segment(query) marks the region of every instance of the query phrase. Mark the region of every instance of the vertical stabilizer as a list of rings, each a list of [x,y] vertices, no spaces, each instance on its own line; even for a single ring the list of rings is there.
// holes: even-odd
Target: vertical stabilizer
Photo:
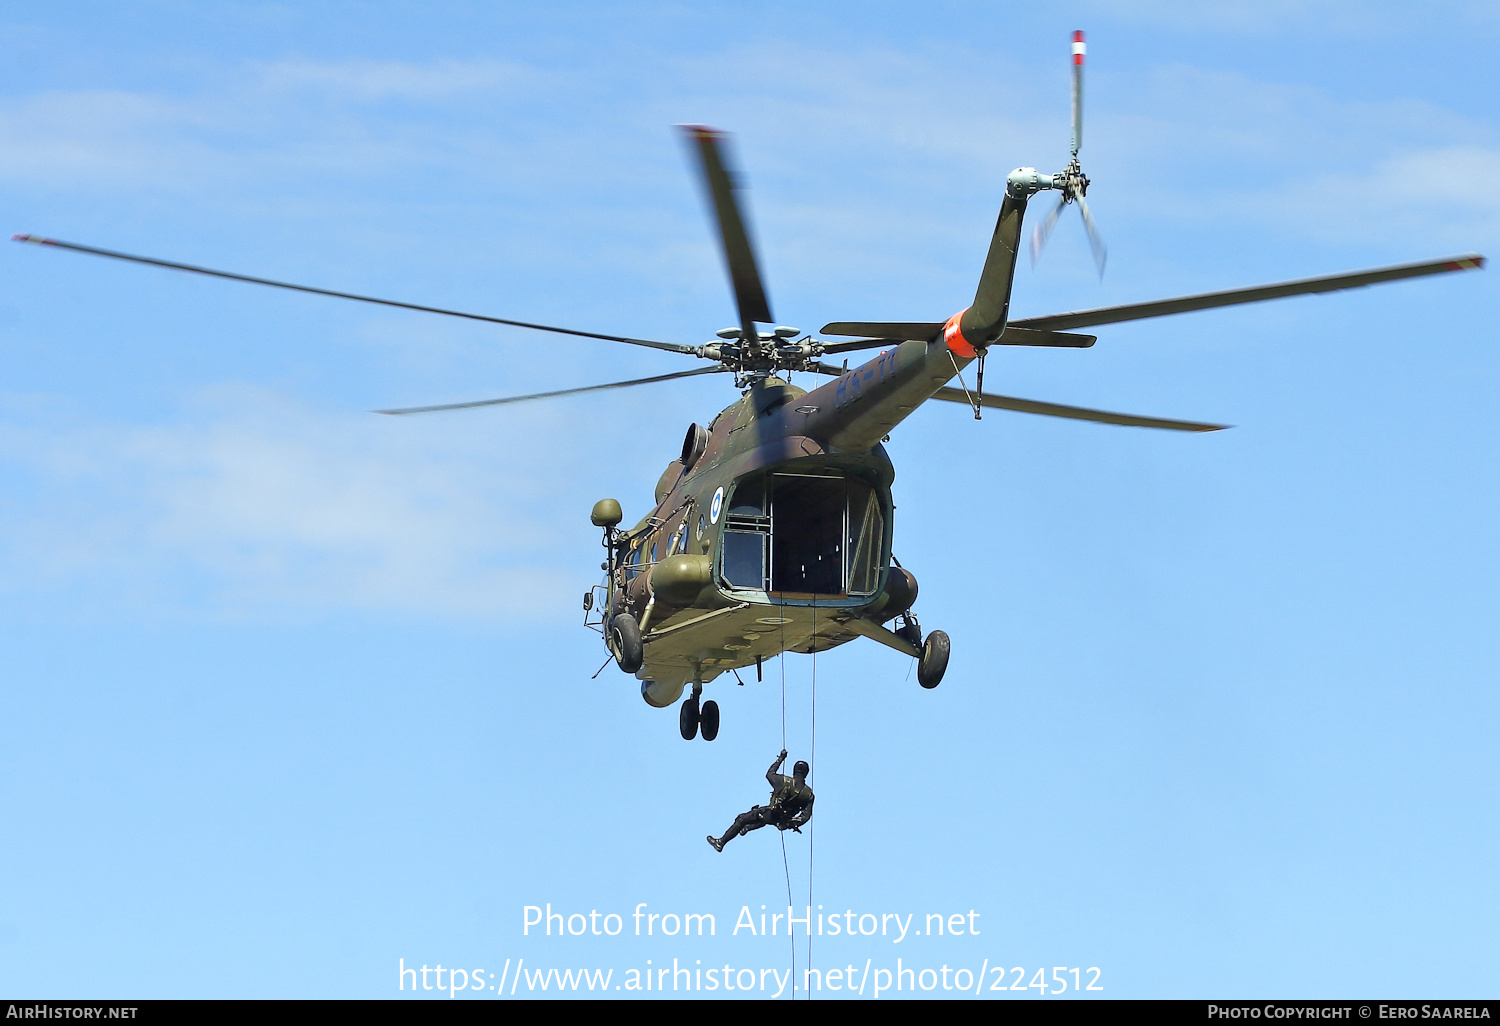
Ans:
[[[983,347],[998,338],[1005,328],[1019,249],[1019,242],[1028,194],[1026,190],[1009,186],[996,225],[973,303],[959,318],[959,328],[964,339],[972,346]]]

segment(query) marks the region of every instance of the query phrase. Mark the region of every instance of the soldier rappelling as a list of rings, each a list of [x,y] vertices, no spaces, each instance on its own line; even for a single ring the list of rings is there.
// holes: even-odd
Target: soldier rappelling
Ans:
[[[805,781],[811,767],[801,759],[794,764],[792,777],[788,777],[778,772],[787,757],[787,751],[783,749],[765,775],[772,789],[772,797],[769,805],[757,805],[748,811],[737,816],[728,831],[719,839],[709,835],[706,840],[719,852],[732,838],[767,825],[772,825],[782,830],[791,829],[797,833],[811,818],[814,794]]]

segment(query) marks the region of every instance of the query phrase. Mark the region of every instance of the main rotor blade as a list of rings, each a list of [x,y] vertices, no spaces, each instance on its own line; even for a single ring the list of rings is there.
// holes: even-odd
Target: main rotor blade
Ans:
[[[822,353],[827,354],[832,354],[886,347],[899,346],[904,340],[892,338],[870,338],[846,342],[826,343],[822,344]]]
[[[1105,245],[1084,197],[1080,194],[1076,199],[1085,227],[1101,280],[1104,274],[1106,255]]]
[[[1129,426],[1195,432],[1225,430],[1229,425],[1224,425],[1139,416],[996,395],[985,393],[978,396],[981,407],[988,408]],[[972,408],[970,394],[961,389],[944,386],[931,397],[938,400],[959,403]],[[814,372],[836,377],[846,372],[843,368],[813,362],[806,368]]]
[[[854,336],[879,336],[891,339],[929,341],[937,337],[943,327],[943,322],[831,322],[823,326],[821,330],[823,334]]]
[[[1486,258],[1477,253],[1440,260],[1394,266],[1225,291],[1193,295],[1171,299],[1021,319],[1011,322],[1017,326],[1054,330],[1060,330],[1162,316],[1204,309],[1249,303],[1296,295],[1327,292],[1428,275],[1483,268]]]
[[[981,407],[1128,426],[1195,432],[1223,430],[1229,426],[1224,425],[1138,416],[988,394],[978,396]],[[963,390],[944,386],[932,398],[973,406],[970,397]]]
[[[736,299],[737,310],[744,338],[753,342],[758,337],[755,321],[770,323],[772,318],[753,249],[735,193],[738,189],[728,169],[720,143],[728,136],[703,125],[683,125],[683,129],[697,146],[700,173],[717,221],[723,253]]]
[[[400,415],[448,411],[498,405],[621,388],[701,375],[726,372],[727,368],[716,366],[632,380],[526,395],[460,403],[407,408],[377,410],[372,412],[388,415]]]
[[[37,244],[116,259],[284,289],[392,307],[574,336],[613,341],[696,356],[696,347],[678,344],[567,329],[343,292],[294,284],[82,245],[35,235],[17,234],[12,236],[12,241]]]

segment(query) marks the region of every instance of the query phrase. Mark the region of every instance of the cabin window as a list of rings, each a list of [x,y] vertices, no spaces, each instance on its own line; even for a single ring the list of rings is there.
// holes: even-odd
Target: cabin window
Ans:
[[[758,518],[766,516],[766,479],[762,477],[743,481],[737,485],[729,507],[730,518]]]
[[[756,590],[786,596],[859,596],[875,594],[883,567],[885,523],[879,492],[860,479],[833,475],[775,474],[741,481],[732,497],[723,533],[721,571],[724,581],[732,588]]]
[[[723,538],[723,578],[732,587],[766,591],[767,558],[771,521],[766,509],[765,477],[743,481],[736,488],[726,516]]]
[[[847,478],[847,557],[848,561],[847,590],[851,595],[871,595],[877,590],[882,569],[882,552],[885,530],[884,519],[876,491],[861,480]]]

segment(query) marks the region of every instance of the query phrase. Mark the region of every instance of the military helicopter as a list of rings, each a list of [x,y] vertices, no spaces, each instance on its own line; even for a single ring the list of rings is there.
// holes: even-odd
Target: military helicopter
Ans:
[[[246,282],[493,323],[641,346],[707,361],[708,366],[638,379],[514,397],[375,411],[395,415],[441,412],[580,394],[716,373],[730,374],[741,396],[705,426],[690,424],[680,450],[656,483],[653,509],[627,530],[618,501],[603,499],[592,508],[591,522],[602,531],[604,581],[584,594],[585,624],[600,632],[617,667],[637,678],[644,701],[661,709],[679,702],[680,735],[714,740],[721,724],[718,703],[701,699],[705,684],[785,652],[815,653],[866,637],[916,659],[918,683],[928,690],[940,684],[950,658],[950,639],[941,629],[924,634],[914,612],[918,580],[893,557],[893,465],[881,442],[927,400],[968,404],[978,419],[987,408],[1137,427],[1194,432],[1220,431],[1225,425],[1109,412],[985,393],[984,361],[991,346],[1091,347],[1097,338],[1074,329],[1483,267],[1485,257],[1472,255],[1063,314],[1011,319],[1009,307],[1027,205],[1039,192],[1057,192],[1058,200],[1032,234],[1034,260],[1066,207],[1076,204],[1102,276],[1106,250],[1085,198],[1090,182],[1081,169],[1083,33],[1073,37],[1071,154],[1067,168],[1050,176],[1028,166],[1012,170],[972,304],[941,321],[894,322],[836,321],[822,326],[826,341],[774,322],[726,156],[725,135],[704,126],[683,126],[711,207],[737,308],[738,324],[718,331],[716,341],[692,345],[567,329],[293,284],[26,235],[12,237],[20,241]],[[856,368],[824,362],[826,357],[873,349],[881,352]],[[833,379],[807,392],[787,380],[791,372],[808,372]],[[962,372],[973,363],[976,374],[972,391]]]

